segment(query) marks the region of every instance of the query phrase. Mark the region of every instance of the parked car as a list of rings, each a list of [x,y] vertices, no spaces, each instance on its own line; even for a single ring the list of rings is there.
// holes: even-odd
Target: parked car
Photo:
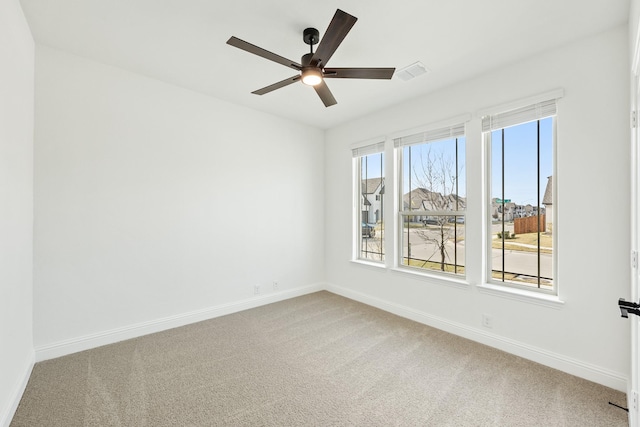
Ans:
[[[454,217],[449,217],[448,222],[451,223],[455,222],[459,224],[464,224],[465,222],[465,218],[461,216],[458,216]]]
[[[362,222],[362,232],[361,232],[363,237],[374,237],[375,235],[375,225],[373,224],[369,224]]]

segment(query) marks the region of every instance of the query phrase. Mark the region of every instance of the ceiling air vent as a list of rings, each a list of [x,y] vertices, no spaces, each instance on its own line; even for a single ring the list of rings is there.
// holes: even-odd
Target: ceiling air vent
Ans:
[[[417,62],[399,70],[394,74],[403,81],[407,81],[423,74],[426,74],[429,70],[421,62]]]

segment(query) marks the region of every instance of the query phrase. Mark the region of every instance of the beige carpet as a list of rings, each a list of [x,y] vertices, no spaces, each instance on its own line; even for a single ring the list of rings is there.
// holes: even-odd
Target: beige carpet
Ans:
[[[26,390],[11,426],[295,426],[610,426],[627,426],[627,412],[607,404],[611,401],[626,407],[625,394],[566,374],[326,292],[321,292],[36,364]]]

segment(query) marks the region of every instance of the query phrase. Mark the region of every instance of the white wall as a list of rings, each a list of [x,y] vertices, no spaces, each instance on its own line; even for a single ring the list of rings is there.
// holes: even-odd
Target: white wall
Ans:
[[[628,163],[629,119],[628,32],[625,26],[531,58],[331,130],[327,133],[326,168],[326,277],[334,290],[420,320],[625,391],[629,370],[629,324],[618,315],[617,299],[629,294],[629,170]],[[474,113],[467,135],[467,189],[468,203],[466,243],[469,287],[461,288],[391,270],[367,267],[351,262],[352,210],[352,180],[350,144],[456,116],[465,113]],[[564,307],[554,308],[483,292],[475,286],[482,283],[482,183],[480,126],[476,111],[545,92],[563,87],[565,95],[559,102],[556,184],[559,199],[557,204],[558,262],[557,282]],[[494,326],[490,330],[480,326],[483,312],[494,316]],[[388,177],[388,195],[393,187]]]
[[[36,55],[34,339],[37,352],[164,319],[253,299],[253,284],[261,284],[263,293],[273,293],[272,280],[278,280],[281,292],[324,281],[323,200],[316,195],[324,193],[323,132],[157,81],[38,45]],[[75,350],[72,345],[53,355]]]
[[[0,1],[0,94],[0,426],[7,424],[12,416],[33,364],[32,307],[33,207],[33,141],[34,75],[34,43],[18,0]]]
[[[629,46],[630,54],[633,59],[634,55],[634,51],[636,47],[636,42],[638,39],[639,24],[640,16],[640,0],[630,0],[629,26],[629,37],[630,41]]]

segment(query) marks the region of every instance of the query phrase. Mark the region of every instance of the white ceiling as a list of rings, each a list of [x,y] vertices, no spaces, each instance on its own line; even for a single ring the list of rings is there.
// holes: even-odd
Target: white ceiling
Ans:
[[[36,42],[235,103],[322,128],[327,129],[368,113],[438,89],[547,49],[624,24],[628,20],[629,0],[334,0],[314,1],[288,0],[20,0]],[[302,40],[302,30],[307,27],[316,27],[322,36],[337,8],[357,17],[358,21],[329,62],[329,67],[404,67],[418,61],[425,64],[430,73],[405,82],[395,77],[390,81],[333,79],[326,81],[339,103],[326,109],[312,88],[297,83],[262,96],[252,95],[252,91],[294,75],[294,70],[227,45],[226,41],[232,35],[297,62],[308,49]]]

